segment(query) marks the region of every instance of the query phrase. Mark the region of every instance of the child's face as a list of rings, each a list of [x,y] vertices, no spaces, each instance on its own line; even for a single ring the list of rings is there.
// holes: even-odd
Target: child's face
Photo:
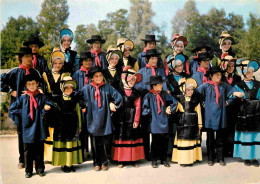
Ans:
[[[191,97],[194,91],[194,88],[192,86],[187,88],[186,87],[185,92],[186,96],[187,96]]]
[[[124,57],[129,57],[131,52],[129,47],[126,47],[124,50]]]
[[[201,67],[206,69],[207,67],[208,69],[210,60],[209,58],[204,58],[206,59],[202,59],[200,63],[200,65]]]
[[[179,43],[175,45],[174,48],[175,52],[178,54],[182,52],[184,48],[183,44],[181,43]]]
[[[25,87],[26,85],[26,87],[29,91],[34,92],[37,90],[39,83],[34,80],[32,81],[27,81]]]
[[[99,41],[95,41],[94,44],[93,42],[91,47],[96,51],[98,51],[101,47],[101,43]]]
[[[116,55],[112,55],[109,60],[109,65],[111,68],[115,68],[118,63],[119,59]]]
[[[63,63],[61,59],[56,59],[53,63],[53,71],[58,72],[62,69],[63,65]]]
[[[218,73],[213,73],[215,74],[211,75],[213,77],[211,77],[213,82],[217,83],[220,82],[222,75],[220,72],[216,72]]]
[[[230,49],[231,45],[231,41],[229,40],[225,40],[222,45],[222,48],[224,52],[226,52]]]
[[[69,48],[71,44],[71,38],[68,36],[64,37],[63,40],[62,47],[65,49]]]
[[[151,49],[155,49],[156,43],[154,42],[147,42],[146,48],[149,50]]]
[[[26,54],[22,56],[22,64],[27,67],[31,65],[32,63],[32,54]]]
[[[93,80],[94,83],[99,84],[103,81],[103,76],[101,72],[96,72],[93,76],[92,80]]]
[[[234,66],[234,62],[229,62],[227,65],[227,70],[226,68],[227,73],[231,74],[232,73],[233,73],[235,67]]]
[[[247,71],[245,75],[245,77],[249,80],[251,80],[253,77],[253,70],[251,69]]]
[[[28,46],[32,49],[32,53],[38,53],[39,51],[39,46],[36,44],[32,44]]]
[[[128,85],[130,88],[134,87],[136,81],[136,77],[133,75],[128,75],[127,79],[126,79],[128,83]]]
[[[153,66],[151,67],[155,67],[156,66],[158,61],[158,57],[150,57],[149,62],[148,60],[148,65]]]
[[[179,73],[181,73],[183,70],[183,66],[182,62],[179,62],[179,63],[175,65],[174,70]]]
[[[84,59],[82,63],[82,66],[86,69],[92,68],[91,67],[92,63],[92,59],[90,58],[86,58],[88,59]]]
[[[73,87],[69,86],[67,86],[66,88],[65,86],[64,93],[65,95],[69,96],[73,91]]]
[[[163,87],[163,84],[161,83],[158,84],[153,86],[153,89],[157,92],[161,92]]]

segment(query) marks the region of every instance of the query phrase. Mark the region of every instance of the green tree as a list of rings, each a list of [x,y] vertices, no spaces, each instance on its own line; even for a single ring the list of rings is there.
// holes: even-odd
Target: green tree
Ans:
[[[10,16],[9,20],[3,28],[1,32],[1,66],[4,68],[11,68],[17,66],[18,66],[18,62],[16,60],[14,53],[17,52],[22,45],[24,41],[28,40],[30,35],[33,34],[37,34],[39,30],[35,22],[30,18],[26,18],[22,16],[20,16],[16,19]]]

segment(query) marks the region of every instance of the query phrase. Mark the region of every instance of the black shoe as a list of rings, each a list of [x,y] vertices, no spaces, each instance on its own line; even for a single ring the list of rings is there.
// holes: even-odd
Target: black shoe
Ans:
[[[70,168],[71,172],[75,172],[75,170],[74,166],[71,166]]]
[[[158,168],[158,164],[157,161],[152,161],[152,167],[154,168]]]
[[[180,164],[181,167],[186,167],[188,165],[184,164]]]
[[[249,160],[245,160],[244,163],[245,166],[250,166],[251,165],[251,161]]]
[[[226,162],[224,160],[220,160],[219,164],[222,166],[226,166]]]
[[[70,173],[71,172],[70,167],[64,166],[63,168],[63,172],[68,173]]]
[[[46,175],[45,174],[44,172],[36,172],[38,175],[42,177]]]
[[[31,173],[27,173],[26,171],[25,177],[27,178],[31,178],[33,174]]]
[[[211,166],[215,165],[214,164],[214,162],[212,161],[208,161],[208,165]]]
[[[259,164],[257,160],[255,159],[253,160],[252,161],[252,165],[256,167],[259,167]]]
[[[170,164],[166,161],[161,161],[161,164],[165,166],[166,167],[170,167]]]

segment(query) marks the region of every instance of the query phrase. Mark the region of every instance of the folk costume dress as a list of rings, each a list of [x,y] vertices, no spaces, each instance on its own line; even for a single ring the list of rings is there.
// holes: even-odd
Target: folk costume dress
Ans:
[[[57,101],[58,108],[60,109],[59,116],[59,121],[56,125],[54,129],[53,155],[52,164],[55,166],[71,166],[74,164],[79,164],[83,162],[81,143],[79,139],[79,130],[81,130],[81,117],[79,101],[81,100],[80,95],[73,93],[69,96],[66,96],[64,93]]]
[[[139,160],[144,159],[144,154],[143,139],[141,135],[139,123],[141,111],[141,99],[140,95],[137,90],[133,89],[125,89],[125,88],[120,90],[121,94],[123,98],[123,107],[119,111],[119,120],[115,126],[115,139],[112,150],[113,161],[124,162],[134,162]],[[138,124],[138,128],[133,128],[133,124],[135,122]]]
[[[241,158],[244,160],[260,159],[260,121],[260,93],[260,82],[255,80],[247,81],[244,80],[236,84],[235,88],[244,93],[243,100],[240,104],[240,110],[238,114],[238,119],[236,127],[235,135],[234,150],[233,157]]]
[[[120,86],[121,76],[122,72],[122,68],[121,70],[120,67],[113,68],[113,69],[108,67],[108,69],[107,67],[104,71],[104,75],[105,81],[111,85],[113,87],[118,90],[119,90]]]
[[[127,57],[123,57],[123,59],[124,67],[128,66],[132,67],[130,68],[132,69],[137,72],[138,72],[139,68],[139,66],[137,60],[131,56]]]
[[[88,132],[91,134],[92,138],[93,156],[94,166],[101,166],[101,164],[107,166],[108,162],[111,158],[111,146],[112,142],[111,138],[114,128],[113,124],[111,120],[111,113],[109,103],[113,100],[117,110],[122,106],[122,97],[120,93],[116,90],[109,84],[103,82],[97,86],[94,82],[88,84],[81,90],[84,96],[84,100],[86,101],[87,105],[87,116],[86,114],[87,126]],[[94,66],[92,69],[94,70]]]
[[[181,97],[177,98],[178,102],[177,111],[179,121],[177,124],[177,132],[175,138],[173,151],[172,156],[172,161],[179,164],[183,164],[187,165],[192,164],[197,161],[202,161],[202,154],[199,130],[202,126],[202,121],[200,103],[198,96],[195,92],[191,97],[186,96],[182,95]]]
[[[76,58],[78,58],[77,53],[76,51],[71,50],[71,48],[67,48],[69,49],[63,50],[62,51],[65,55],[64,67],[63,70],[65,72],[69,72],[72,76],[78,69],[79,71],[80,66],[79,65],[79,60]]]

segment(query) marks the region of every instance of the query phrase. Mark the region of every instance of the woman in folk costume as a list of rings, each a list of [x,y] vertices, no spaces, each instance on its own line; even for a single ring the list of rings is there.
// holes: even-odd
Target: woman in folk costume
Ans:
[[[138,72],[139,68],[139,66],[137,60],[130,55],[132,50],[134,49],[134,44],[131,40],[122,38],[119,38],[117,41],[117,47],[123,54],[123,61],[124,67],[126,67],[128,66],[135,71]]]
[[[123,87],[119,91],[123,98],[123,107],[119,111],[119,120],[115,126],[115,137],[114,144],[112,150],[112,154],[113,160],[118,162],[118,167],[123,169],[124,165],[131,163],[136,167],[139,167],[138,160],[144,159],[144,154],[143,139],[141,135],[139,123],[141,110],[141,98],[139,92],[133,88],[135,83],[139,83],[142,79],[141,74],[137,73],[131,69],[123,71],[122,78]]]
[[[172,161],[177,163],[184,167],[187,166],[191,166],[197,161],[202,161],[202,154],[200,138],[200,134],[202,126],[202,121],[200,103],[200,96],[198,93],[194,93],[194,89],[198,86],[195,80],[191,78],[187,79],[183,78],[179,80],[180,90],[184,93],[177,98],[178,104],[177,108],[178,116],[177,129],[177,133],[175,138],[173,152],[172,157]]]
[[[52,52],[50,60],[51,62],[52,70],[43,73],[43,78],[46,85],[45,93],[47,97],[53,101],[55,104],[61,95],[62,97],[62,92],[60,88],[60,86],[62,79],[66,76],[70,75],[70,73],[64,73],[63,71],[63,67],[65,60],[65,56],[63,52],[59,51],[58,47],[53,49],[57,51]],[[53,112],[52,117],[50,120],[49,127],[49,137],[45,140],[44,149],[44,160],[47,162],[52,162],[53,144],[53,137],[54,127],[58,120],[57,116],[54,114],[57,112]]]
[[[223,31],[220,36],[219,39],[220,50],[218,51],[212,61],[212,66],[220,66],[221,62],[221,61],[225,56],[229,55],[235,58],[236,54],[232,49],[232,44],[235,44],[234,38],[228,34],[228,32],[227,31]]]
[[[72,48],[70,47],[73,40],[73,32],[69,29],[62,29],[60,32],[60,42],[61,46],[60,47],[61,51],[65,54],[64,71],[65,72],[69,72],[71,75],[79,69],[79,62],[77,58],[77,52],[70,49]]]
[[[183,63],[184,65],[184,70],[188,75],[190,74],[189,65],[188,57],[187,56],[183,54],[183,49],[187,46],[188,42],[186,37],[182,36],[181,36],[177,33],[175,34],[174,34],[172,39],[171,41],[171,45],[173,49],[173,53],[167,57],[167,63],[170,62],[171,59],[173,59],[179,54],[183,55],[185,58],[185,62]],[[167,73],[167,68],[166,71],[166,76],[168,72]]]
[[[105,70],[104,68],[104,77],[105,81],[111,85],[113,87],[118,90],[119,89],[119,85],[121,80],[122,68],[122,52],[118,50],[115,48],[108,48],[106,58],[108,62],[108,66]]]
[[[198,62],[199,66],[197,70],[191,77],[195,79],[198,85],[199,86],[206,83],[209,79],[209,78],[205,76],[206,73],[209,69],[209,64],[211,60],[213,57],[210,53],[206,52],[202,52],[204,53],[199,53],[197,58],[194,59]]]
[[[90,77],[92,81],[91,83],[86,85],[81,91],[83,93],[85,102],[87,103],[87,114],[86,116],[88,132],[91,134],[93,152],[94,170],[97,171],[103,170],[104,171],[108,170],[108,162],[110,158],[112,138],[112,134],[114,129],[111,119],[111,113],[116,111],[121,107],[122,103],[122,97],[118,91],[113,88],[110,84],[104,83],[103,78],[103,71],[100,67],[96,66],[91,68],[89,72],[88,77]]]
[[[204,44],[200,44],[198,45],[197,45],[195,49],[192,50],[192,52],[194,55],[193,60],[191,60],[189,65],[190,71],[190,75],[192,76],[197,70],[199,66],[198,62],[194,59],[198,58],[198,55],[199,53],[208,52],[211,50],[211,47]],[[210,63],[209,66],[210,68]]]
[[[141,41],[144,41],[145,47],[142,52],[138,54],[138,59],[137,59],[139,67],[139,69],[141,69],[145,67],[146,67],[147,62],[146,61],[145,57],[144,57],[146,54],[147,50],[154,49],[156,49],[156,42],[158,42],[160,41],[155,39],[155,35],[147,35],[146,34],[145,39],[141,39]],[[159,55],[158,58],[157,67],[162,68],[164,68],[163,64],[162,59]]]
[[[86,42],[90,44],[92,57],[92,66],[98,66],[102,68],[102,69],[106,69],[108,65],[107,61],[106,60],[106,53],[101,50],[101,47],[106,41],[102,39],[100,35],[92,35],[91,38],[86,41]]]
[[[10,94],[11,96],[10,102],[10,106],[24,93],[25,89],[25,85],[23,84],[23,80],[26,75],[31,74],[38,75],[40,79],[39,82],[39,86],[44,89],[44,83],[40,74],[38,71],[32,68],[32,49],[27,47],[21,47],[18,53],[14,53],[18,55],[18,57],[19,67],[16,67],[12,69],[6,73],[1,74],[0,83],[1,88],[1,92],[6,92]],[[9,114],[9,116],[14,122],[16,126],[17,124],[18,141],[19,145],[19,161],[18,168],[20,169],[24,168],[24,150],[23,143],[22,126],[21,121],[22,123],[22,117],[18,115],[16,116]]]
[[[238,72],[244,76],[244,79],[236,84],[235,88],[244,93],[243,100],[240,104],[240,109],[238,115],[238,119],[236,127],[235,136],[234,150],[233,157],[240,158],[244,160],[244,164],[247,166],[254,165],[252,166],[258,167],[259,165],[257,159],[260,159],[260,122],[260,82],[252,78],[254,74],[259,68],[259,63],[256,61],[251,61],[243,59],[239,59],[237,62],[238,69],[237,67]]]
[[[228,98],[232,95],[241,98],[243,95],[243,93],[239,92],[229,85],[230,84],[222,83],[221,80],[223,71],[217,66],[216,67],[212,67],[206,72],[206,77],[210,77],[210,80],[204,84],[198,87],[195,91],[200,93],[204,99],[205,103],[205,127],[207,131],[207,139],[206,143],[207,145],[208,163],[209,167],[214,165],[214,159],[216,158],[220,165],[225,166],[226,164],[224,160],[223,149],[223,143],[224,145],[223,138],[224,138],[223,133],[226,128],[227,123],[226,120],[226,102]],[[215,147],[217,151],[215,155],[215,153]],[[216,133],[216,139],[215,136],[215,131]]]
[[[59,113],[58,114],[59,120],[56,124],[54,130],[53,155],[52,164],[55,166],[61,166],[61,169],[66,173],[71,172],[75,172],[74,164],[79,164],[83,162],[81,143],[79,138],[79,134],[81,131],[81,117],[79,101],[81,100],[81,96],[77,93],[72,92],[76,89],[76,82],[69,76],[65,76],[61,85],[62,95],[57,101],[57,105],[59,109]]]
[[[30,35],[30,36],[29,40],[23,43],[23,45],[31,48],[32,49],[33,57],[32,63],[32,67],[40,72],[41,76],[44,72],[48,72],[49,70],[47,63],[47,61],[44,57],[40,55],[39,50],[40,48],[44,46],[44,43],[40,40],[39,36]]]

